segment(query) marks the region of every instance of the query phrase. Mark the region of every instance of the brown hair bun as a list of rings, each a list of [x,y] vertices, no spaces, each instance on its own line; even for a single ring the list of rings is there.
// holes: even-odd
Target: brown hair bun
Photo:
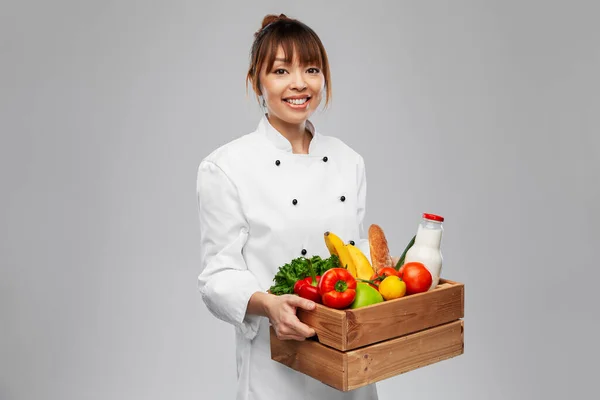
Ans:
[[[261,29],[265,29],[264,28],[271,23],[281,19],[287,19],[287,16],[284,14],[280,14],[279,16],[272,14],[270,14],[265,16],[262,22],[262,26]]]
[[[292,20],[285,15],[284,13],[277,15],[273,14],[269,14],[264,17],[262,22],[261,27],[259,30],[255,32],[254,37],[257,38],[265,29],[268,26],[275,22],[282,20]]]

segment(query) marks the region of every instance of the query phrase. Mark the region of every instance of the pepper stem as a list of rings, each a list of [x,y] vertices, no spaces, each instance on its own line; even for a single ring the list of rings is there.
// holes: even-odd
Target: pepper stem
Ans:
[[[347,290],[348,286],[346,282],[342,280],[338,280],[335,285],[335,290],[338,292],[344,292]]]
[[[385,276],[379,276],[372,280],[362,279],[357,279],[358,281],[367,283],[376,284],[376,283],[381,281],[385,279]]]

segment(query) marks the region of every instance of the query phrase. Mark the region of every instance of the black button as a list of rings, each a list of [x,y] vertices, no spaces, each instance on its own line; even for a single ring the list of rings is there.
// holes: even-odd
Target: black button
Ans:
[[[275,163],[278,167],[280,164],[280,160],[276,160]]]
[[[350,243],[353,247],[355,244],[356,243],[352,240],[350,240],[349,245]]]
[[[307,254],[307,250],[306,249],[302,249],[301,253],[302,255],[306,255]]]
[[[344,197],[346,196],[341,196],[340,200],[343,202],[344,202],[346,198]]]
[[[328,157],[326,155],[324,158],[323,156],[323,161],[326,162],[328,161]]]
[[[293,199],[292,202],[293,205],[296,205],[298,203],[297,199]]]

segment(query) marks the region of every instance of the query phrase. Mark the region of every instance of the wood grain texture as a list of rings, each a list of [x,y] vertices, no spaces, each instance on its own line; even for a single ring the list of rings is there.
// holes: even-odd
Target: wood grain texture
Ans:
[[[459,320],[405,336],[365,347],[360,349],[347,352],[347,385],[343,390],[351,390],[404,373],[409,371],[463,354],[464,350],[463,320]]]
[[[416,294],[356,309],[338,310],[319,305],[313,311],[298,310],[297,315],[301,321],[315,329],[319,342],[341,351],[347,351],[388,339],[397,337],[458,319],[463,318],[464,314],[464,284],[441,278],[439,286],[428,292]]]
[[[464,317],[464,285],[445,283],[431,291],[412,295],[347,312],[347,333],[346,343],[342,350],[349,350],[385,340],[394,338],[459,319]]]
[[[271,355],[272,360],[279,362],[295,370],[303,373],[339,390],[344,390],[348,387],[347,360],[346,354],[337,350],[330,348],[312,340],[299,341],[289,340],[282,341],[277,338],[274,329],[270,327]]]
[[[318,304],[314,310],[310,310],[297,309],[297,315],[300,321],[312,327],[315,331],[319,342],[323,344],[339,350],[345,349],[347,340],[347,329],[346,314],[344,311],[334,309]]]
[[[341,352],[311,340],[301,341],[279,341],[271,327],[271,358],[297,371],[301,372],[341,391],[348,391],[457,356],[464,353],[463,320],[459,320],[398,338],[389,340],[347,352]]]

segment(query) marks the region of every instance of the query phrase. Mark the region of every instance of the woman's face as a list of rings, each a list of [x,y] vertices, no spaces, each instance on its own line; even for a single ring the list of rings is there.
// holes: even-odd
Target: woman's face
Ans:
[[[320,69],[312,65],[301,65],[294,59],[291,64],[285,63],[283,50],[280,46],[277,53],[276,59],[271,70],[267,71],[265,66],[261,72],[260,77],[262,95],[265,101],[269,116],[274,117],[288,124],[303,124],[321,103],[324,86],[324,76]]]

